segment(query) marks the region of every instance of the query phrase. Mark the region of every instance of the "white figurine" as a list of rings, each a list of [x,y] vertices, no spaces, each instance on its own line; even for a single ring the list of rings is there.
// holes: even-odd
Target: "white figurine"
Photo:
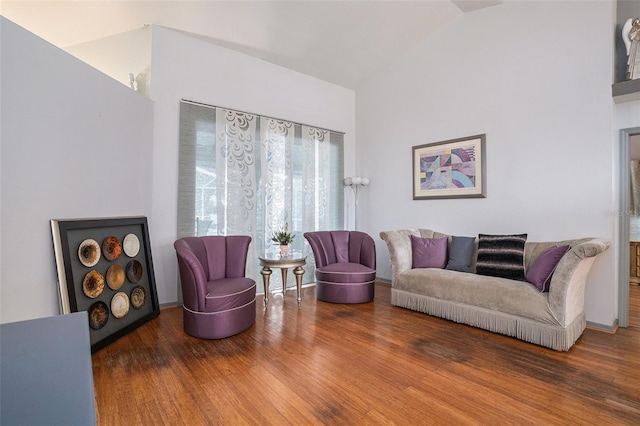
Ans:
[[[623,26],[622,31],[622,36],[626,49],[628,57],[627,66],[627,79],[631,80],[640,78],[640,30],[640,18],[636,18],[634,19],[628,19]]]

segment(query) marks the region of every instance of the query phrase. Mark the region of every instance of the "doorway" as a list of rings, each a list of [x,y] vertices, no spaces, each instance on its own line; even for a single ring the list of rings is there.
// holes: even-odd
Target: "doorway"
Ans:
[[[620,192],[619,253],[619,260],[618,321],[620,327],[640,327],[640,175],[640,163],[632,165],[631,160],[640,160],[640,128],[622,129],[620,135]],[[634,176],[639,179],[631,179],[633,169]],[[636,197],[632,196],[632,191],[636,193]]]
[[[631,182],[630,217],[630,260],[631,266],[630,271],[629,294],[629,327],[640,327],[640,134],[634,134],[629,136],[629,153]]]

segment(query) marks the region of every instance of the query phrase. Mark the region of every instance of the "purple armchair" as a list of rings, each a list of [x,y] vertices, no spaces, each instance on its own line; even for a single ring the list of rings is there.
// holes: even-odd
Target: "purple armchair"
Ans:
[[[204,236],[181,238],[174,243],[178,261],[183,299],[183,316],[185,332],[196,337],[206,339],[220,339],[240,333],[253,325],[256,317],[256,284],[254,280],[245,277],[246,260],[251,237],[247,236]]]
[[[316,265],[316,295],[318,300],[334,303],[362,303],[371,302],[374,297],[374,284],[376,276],[376,254],[374,241],[368,234],[356,231],[317,231],[304,233],[304,236],[308,241],[313,251]]]

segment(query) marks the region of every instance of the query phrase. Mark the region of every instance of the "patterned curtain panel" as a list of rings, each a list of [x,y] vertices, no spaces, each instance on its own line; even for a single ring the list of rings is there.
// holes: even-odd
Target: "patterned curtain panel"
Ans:
[[[262,284],[258,256],[268,251],[278,249],[271,240],[272,233],[286,227],[296,235],[290,250],[302,253],[308,257],[303,283],[315,282],[314,256],[302,234],[307,231],[344,229],[343,146],[343,134],[277,119],[183,101],[181,105],[179,172],[178,236],[201,235],[250,235],[253,239],[247,263],[247,275]],[[277,271],[271,278],[270,288],[275,291],[283,285]],[[295,276],[289,273],[287,286],[295,286]]]
[[[216,214],[216,229],[214,235],[255,235],[256,223],[256,198],[257,190],[256,167],[256,153],[255,144],[257,139],[256,126],[257,119],[255,115],[217,108],[216,113],[216,163],[215,174],[224,179],[217,179],[216,186],[217,209]],[[212,235],[210,230],[207,235]]]
[[[259,220],[260,224],[260,232],[256,239],[256,246],[263,251],[269,250],[272,246],[271,236],[273,232],[281,230],[286,226],[289,231],[300,231],[294,224],[292,218],[294,214],[292,210],[293,206],[293,165],[292,161],[295,137],[295,132],[293,123],[270,118],[262,117],[260,123],[262,137],[260,158],[261,172],[261,183],[259,193],[261,212]],[[300,249],[300,244],[293,246]]]
[[[328,169],[322,166],[329,163],[329,136],[327,131],[306,126],[302,126],[302,138],[303,184],[305,201],[303,208],[303,219],[306,224],[312,224],[315,229],[327,229],[328,188],[329,174]]]

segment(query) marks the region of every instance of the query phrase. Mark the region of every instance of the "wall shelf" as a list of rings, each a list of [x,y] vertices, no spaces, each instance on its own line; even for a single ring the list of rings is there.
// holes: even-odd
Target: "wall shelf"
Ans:
[[[640,79],[634,79],[612,84],[612,94],[615,103],[619,103],[630,102],[640,100]]]

